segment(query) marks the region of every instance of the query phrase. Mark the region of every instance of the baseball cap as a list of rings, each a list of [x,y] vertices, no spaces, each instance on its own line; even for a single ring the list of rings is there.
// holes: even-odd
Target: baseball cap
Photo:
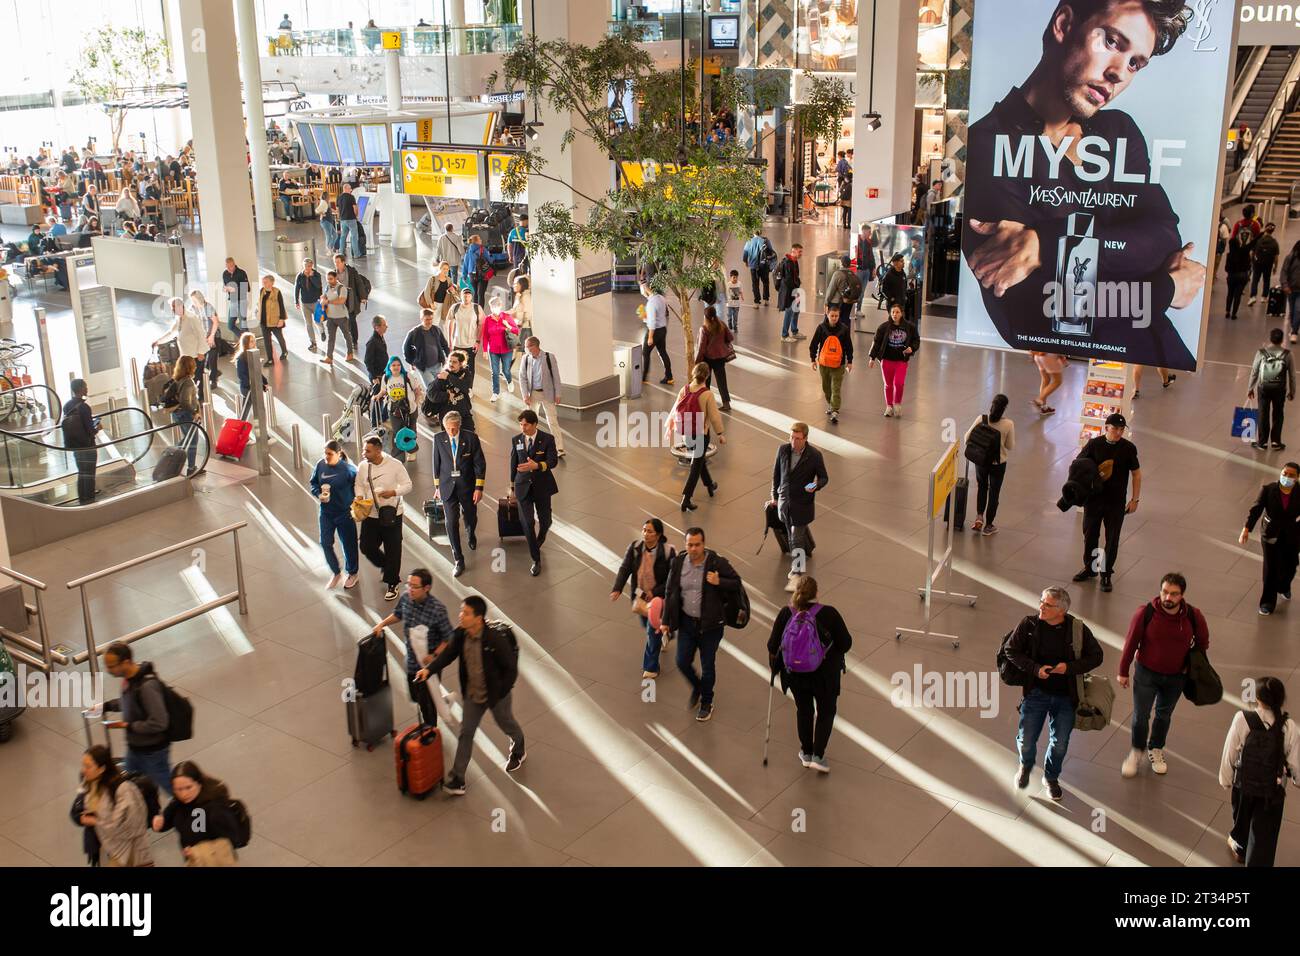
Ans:
[[[1105,425],[1123,428],[1127,428],[1127,423],[1125,417],[1119,413],[1112,413],[1105,421]]]

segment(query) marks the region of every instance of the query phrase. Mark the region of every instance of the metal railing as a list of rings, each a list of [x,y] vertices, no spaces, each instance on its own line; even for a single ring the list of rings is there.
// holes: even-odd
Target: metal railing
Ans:
[[[1251,148],[1243,159],[1240,168],[1233,173],[1230,181],[1226,176],[1224,195],[1231,197],[1244,197],[1250,186],[1258,177],[1263,158],[1275,134],[1287,115],[1287,110],[1294,100],[1300,80],[1300,57],[1295,57],[1265,114],[1266,120],[1254,137]]]
[[[66,665],[69,659],[63,654],[53,649],[50,642],[43,602],[43,592],[48,589],[45,583],[7,567],[0,566],[0,574],[5,576],[22,585],[30,586],[34,592],[34,604],[27,604],[24,596],[24,608],[29,624],[34,620],[38,626],[39,642],[0,626],[0,639],[6,643],[14,657],[49,674],[54,663]]]
[[[386,52],[382,44],[382,33],[395,32],[402,34],[401,55],[426,55],[495,53],[504,54],[514,49],[523,37],[523,27],[518,24],[479,24],[449,27],[445,25],[280,31],[264,35],[266,56],[304,56],[325,55],[355,57],[380,56]]]
[[[66,583],[69,589],[79,589],[83,615],[86,649],[71,658],[77,664],[89,661],[92,674],[99,671],[99,656],[109,644],[119,642],[128,644],[237,601],[241,616],[248,613],[243,567],[238,532],[248,524],[241,521],[79,578]],[[233,536],[237,589],[201,604],[187,611],[178,613],[100,645],[95,644],[91,611],[86,585],[115,574],[229,533]]]

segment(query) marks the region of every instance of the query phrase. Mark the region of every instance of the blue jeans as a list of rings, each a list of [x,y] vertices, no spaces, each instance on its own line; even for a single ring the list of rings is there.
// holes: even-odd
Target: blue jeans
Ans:
[[[125,757],[124,766],[125,772],[139,772],[150,778],[166,796],[172,796],[170,750],[169,746],[155,752],[141,752],[128,748]]]
[[[321,225],[325,235],[326,246],[331,252],[337,251],[338,245],[338,231],[333,221],[326,219],[321,219]]]
[[[647,636],[643,657],[643,671],[651,672],[656,674],[660,672],[660,654],[662,646],[662,635],[660,631],[652,626],[648,617],[642,619]]]
[[[1139,662],[1134,661],[1133,692],[1134,709],[1131,733],[1131,747],[1137,750],[1164,749],[1173,711],[1181,695],[1186,678],[1184,674],[1165,675],[1146,668]],[[1148,740],[1148,721],[1154,703],[1155,718],[1151,725]]]
[[[358,547],[358,534],[355,522],[348,511],[340,513],[331,513],[322,508],[319,513],[319,540],[328,566],[333,574],[339,574],[341,571],[334,547],[334,538],[336,533],[342,544],[346,571],[350,576],[359,572]]]
[[[500,354],[489,352],[490,363],[492,378],[492,394],[499,394],[499,377],[503,375],[508,387],[512,381],[510,371],[513,358],[513,352],[509,352]]]
[[[1075,709],[1069,695],[1053,695],[1034,687],[1021,703],[1018,735],[1017,739],[1021,766],[1032,768],[1036,760],[1037,742],[1046,720],[1049,727],[1048,747],[1044,763],[1045,779],[1054,780],[1059,778],[1067,751],[1069,739],[1074,727]]]
[[[1300,291],[1293,291],[1289,296],[1289,309],[1290,329],[1292,334],[1300,334]]]
[[[792,306],[783,310],[782,332],[782,336],[785,337],[792,335],[798,332],[797,324],[798,320],[798,313]]]
[[[193,469],[195,465],[198,440],[197,430],[191,427],[180,428],[180,444],[186,451],[189,470]],[[190,423],[194,421],[192,414],[187,410],[181,409],[171,413],[172,423]]]
[[[700,630],[698,620],[689,618],[683,615],[679,624],[676,662],[680,671],[699,694],[702,704],[712,704],[716,677],[715,666],[716,655],[723,636],[723,627]],[[697,650],[700,657],[701,673],[697,675],[693,664]]]
[[[358,224],[358,220],[340,220],[339,229],[339,251],[346,252],[349,246],[349,236],[350,242],[351,255],[355,257],[360,256]]]

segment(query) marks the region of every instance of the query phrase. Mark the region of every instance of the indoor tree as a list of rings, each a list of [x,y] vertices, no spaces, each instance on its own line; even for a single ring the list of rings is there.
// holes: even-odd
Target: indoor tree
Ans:
[[[110,119],[113,149],[117,151],[128,109],[119,103],[129,90],[157,87],[157,77],[165,71],[168,55],[168,45],[162,35],[135,28],[102,27],[85,37],[78,58],[78,66],[68,82],[88,101],[120,104],[106,107]]]
[[[758,169],[745,162],[744,150],[732,143],[704,148],[685,134],[683,106],[696,102],[691,72],[656,70],[648,54],[637,44],[638,33],[632,29],[605,38],[595,46],[527,37],[504,60],[502,72],[489,78],[490,88],[502,80],[509,91],[522,86],[532,98],[542,99],[562,117],[572,116],[572,124],[563,134],[562,149],[570,148],[580,136],[613,161],[619,171],[619,185],[595,196],[573,191],[578,201],[573,208],[553,201],[530,211],[529,253],[572,260],[588,252],[635,260],[654,273],[650,286],[675,298],[688,361],[694,363],[694,333],[691,302],[701,288],[716,280],[723,265],[727,242],[735,235],[747,236],[761,224],[765,203],[763,182]],[[532,148],[509,165],[502,184],[508,195],[522,192],[531,176],[574,185],[551,174],[539,150]],[[623,103],[636,102],[636,117],[623,116]]]

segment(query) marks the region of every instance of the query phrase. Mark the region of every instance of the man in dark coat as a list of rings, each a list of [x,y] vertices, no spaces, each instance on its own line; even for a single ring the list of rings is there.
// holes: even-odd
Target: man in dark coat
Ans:
[[[1259,605],[1259,614],[1264,615],[1272,614],[1278,594],[1287,599],[1291,599],[1291,588],[1300,558],[1300,493],[1297,489],[1297,481],[1300,477],[1300,464],[1289,462],[1283,468],[1279,480],[1262,486],[1256,502],[1251,507],[1239,540],[1244,545],[1262,516],[1261,538],[1263,553],[1263,585]]]
[[[807,442],[809,426],[802,422],[795,422],[791,427],[790,440],[779,447],[774,464],[770,504],[777,506],[779,516],[787,531],[791,550],[791,568],[787,590],[793,590],[795,579],[806,572],[806,563],[815,546],[810,528],[815,516],[814,494],[825,487],[829,481],[822,454]]]
[[[477,508],[483,494],[486,466],[481,444],[473,431],[463,430],[460,413],[448,411],[442,420],[443,431],[435,436],[433,457],[434,493],[444,504],[447,530],[454,561],[453,576],[459,577],[463,573],[465,565],[460,536],[460,522],[463,514],[466,523],[470,550],[476,550]]]

